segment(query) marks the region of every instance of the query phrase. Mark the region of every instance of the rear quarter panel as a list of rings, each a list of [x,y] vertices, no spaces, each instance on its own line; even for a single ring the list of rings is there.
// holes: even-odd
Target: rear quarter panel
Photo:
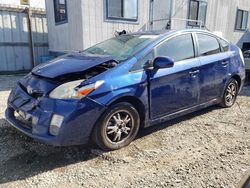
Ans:
[[[241,51],[240,48],[236,47],[238,46],[232,45],[230,47],[230,51],[228,53],[230,57],[229,74],[230,72],[231,76],[237,75],[240,76],[241,80],[244,81],[245,79],[245,66],[243,58],[242,60],[240,55]]]

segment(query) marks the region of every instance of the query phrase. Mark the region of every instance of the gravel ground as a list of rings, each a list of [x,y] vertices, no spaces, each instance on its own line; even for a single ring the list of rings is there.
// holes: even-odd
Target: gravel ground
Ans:
[[[207,187],[237,187],[240,180],[250,167],[250,86],[245,87],[238,98],[237,103],[231,109],[224,109],[217,107],[211,107],[184,117],[141,131],[137,139],[127,147],[117,151],[104,153],[97,149],[81,147],[56,148],[36,142],[20,133],[10,126],[4,118],[4,111],[6,107],[7,98],[11,88],[21,76],[0,76],[0,187],[113,187]]]

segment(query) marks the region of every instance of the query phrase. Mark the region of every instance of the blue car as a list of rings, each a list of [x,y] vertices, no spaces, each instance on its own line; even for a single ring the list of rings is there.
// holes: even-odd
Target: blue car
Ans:
[[[235,102],[237,96],[243,85],[245,78],[245,67],[243,57],[240,49],[226,40],[207,31],[193,30],[139,32],[117,36],[78,53],[64,55],[50,62],[37,66],[29,74],[19,81],[9,96],[6,118],[14,127],[30,137],[57,146],[66,146],[92,143],[97,145],[104,150],[115,150],[128,145],[134,140],[140,128],[145,128],[219,103],[223,107],[231,107]]]

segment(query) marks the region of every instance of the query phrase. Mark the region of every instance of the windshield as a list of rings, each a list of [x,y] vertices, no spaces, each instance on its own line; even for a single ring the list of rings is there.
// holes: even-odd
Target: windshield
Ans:
[[[148,44],[155,38],[158,36],[156,35],[122,35],[110,39],[96,45],[85,50],[84,52],[101,55],[110,55],[115,57],[117,61],[122,61],[127,59],[131,57],[137,52],[142,49]]]

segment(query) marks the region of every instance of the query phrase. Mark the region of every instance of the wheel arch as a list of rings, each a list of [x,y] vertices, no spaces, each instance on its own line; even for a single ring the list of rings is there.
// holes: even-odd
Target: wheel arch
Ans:
[[[238,84],[238,88],[241,88],[242,81],[240,76],[237,74],[234,75],[233,74],[229,80],[232,78],[236,80]]]
[[[137,111],[138,111],[140,118],[140,128],[146,127],[145,126],[146,110],[145,106],[141,100],[133,96],[126,95],[128,96],[122,96],[119,98],[117,98],[106,105],[106,109],[100,116],[97,120],[95,124],[92,129],[90,138],[90,142],[93,142],[93,137],[95,128],[97,125],[99,120],[103,115],[107,109],[111,106],[121,102],[125,102],[129,103],[134,106]]]
[[[132,96],[124,96],[122,97],[121,97],[111,102],[108,106],[111,106],[121,102],[125,102],[129,103],[134,106],[137,111],[138,111],[140,118],[140,127],[143,127],[145,124],[146,113],[146,109],[145,106],[141,100],[136,97]]]

